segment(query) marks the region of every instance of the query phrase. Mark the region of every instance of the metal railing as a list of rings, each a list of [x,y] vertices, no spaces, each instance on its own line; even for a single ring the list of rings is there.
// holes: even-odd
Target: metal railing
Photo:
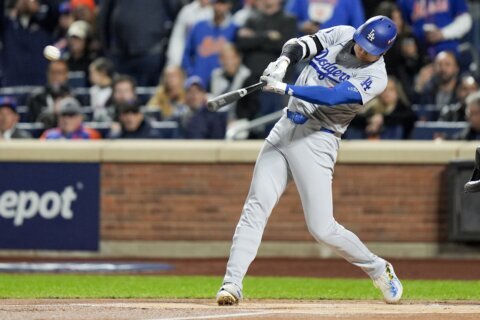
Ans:
[[[225,138],[227,140],[236,140],[241,133],[248,132],[253,129],[269,124],[278,120],[283,114],[283,110],[280,110],[255,119],[251,121],[246,122],[227,130]]]

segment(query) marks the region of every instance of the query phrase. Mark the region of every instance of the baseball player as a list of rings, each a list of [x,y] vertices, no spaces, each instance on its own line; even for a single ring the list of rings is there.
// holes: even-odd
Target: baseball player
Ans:
[[[388,17],[377,16],[368,20],[357,29],[349,26],[339,26],[319,31],[315,34],[289,40],[284,45],[280,57],[266,68],[260,80],[267,82],[264,90],[291,96],[282,116],[266,139],[255,165],[251,186],[234,236],[224,281],[216,297],[218,305],[236,305],[242,298],[242,281],[250,264],[256,255],[268,218],[290,180],[294,180],[300,195],[306,221],[309,231],[317,241],[322,242],[348,261],[364,270],[382,292],[387,303],[397,303],[402,296],[403,288],[390,263],[372,253],[354,234],[336,222],[333,216],[332,197],[332,177],[341,135],[345,132],[354,115],[361,111],[365,104],[384,90],[387,83],[387,76],[382,55],[392,46],[397,34],[396,26]],[[308,63],[294,85],[281,82],[288,66],[307,59]]]

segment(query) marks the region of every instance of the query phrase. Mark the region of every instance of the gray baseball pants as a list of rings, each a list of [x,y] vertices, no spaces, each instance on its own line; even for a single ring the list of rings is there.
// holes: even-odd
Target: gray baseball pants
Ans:
[[[263,146],[256,163],[250,188],[241,216],[234,235],[225,277],[223,283],[231,282],[242,288],[242,282],[249,266],[256,256],[267,221],[274,207],[291,179],[295,181],[301,200],[308,229],[316,240],[325,244],[338,254],[351,263],[361,268],[373,279],[381,275],[385,268],[385,261],[374,254],[363,244],[357,236],[336,222],[333,216],[332,193],[332,177],[340,139],[330,133],[319,131],[321,125],[316,120],[309,120],[303,125],[296,124],[283,115],[272,130]]]

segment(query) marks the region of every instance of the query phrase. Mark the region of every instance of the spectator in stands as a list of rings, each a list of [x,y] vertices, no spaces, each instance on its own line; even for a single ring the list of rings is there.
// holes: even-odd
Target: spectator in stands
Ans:
[[[186,93],[186,105],[176,111],[173,116],[173,119],[179,123],[180,133],[180,138],[191,139],[224,139],[226,130],[226,114],[219,112],[209,112],[206,107],[207,98],[206,87],[202,79],[198,76],[192,76],[187,79],[185,83]]]
[[[8,17],[4,15],[5,7],[4,1],[1,2],[0,9],[0,36],[2,43],[1,61],[3,74],[2,85],[7,86],[32,85],[43,85],[45,82],[45,72],[47,68],[47,61],[41,54],[45,46],[52,43],[52,33],[57,23],[57,18],[52,10],[46,3],[41,6],[47,11],[40,11],[41,0],[16,0],[14,8],[10,11]]]
[[[459,44],[458,40],[468,33],[472,25],[472,18],[468,12],[468,8],[465,0],[433,0],[429,1],[421,0],[396,0],[407,23],[413,27],[413,33],[420,43],[426,45],[427,51],[432,58],[442,51],[448,50],[457,54]]]
[[[237,45],[244,58],[244,63],[251,72],[253,78],[259,79],[264,70],[271,61],[275,61],[280,54],[284,43],[290,39],[296,36],[296,21],[294,17],[287,15],[283,12],[281,0],[258,0],[257,3],[258,12],[248,19],[244,27],[239,29],[238,34]],[[268,92],[261,92],[258,94],[259,104],[259,115],[264,115],[275,111],[283,106],[283,96]]]
[[[154,128],[151,123],[151,122],[146,119],[140,110],[138,103],[127,103],[119,106],[119,114],[120,126],[113,126],[109,134],[110,138],[117,139],[157,139],[163,137],[159,129]]]
[[[112,94],[107,104],[107,113],[102,120],[105,121],[118,121],[119,108],[121,105],[128,104],[133,104],[137,103],[138,99],[136,91],[136,83],[135,79],[127,75],[119,75],[114,78],[112,85]]]
[[[400,82],[410,100],[415,98],[413,83],[415,78],[423,65],[426,64],[423,53],[419,51],[419,46],[409,26],[405,24],[400,10],[396,4],[388,1],[384,1],[377,5],[374,15],[382,15],[391,18],[397,26],[398,34],[396,40],[391,48],[387,52],[384,57],[386,66],[387,73],[396,77]]]
[[[93,53],[90,52],[89,48],[91,28],[87,22],[83,21],[75,21],[69,28],[67,34],[67,48],[63,55],[63,57],[67,62],[69,69],[69,82],[72,87],[85,87],[89,86],[88,77],[89,66],[94,58]]]
[[[244,0],[243,3],[243,7],[237,11],[235,13],[233,16],[233,20],[235,24],[239,27],[243,27],[248,19],[257,11],[257,4],[258,0]]]
[[[285,7],[286,11],[294,15],[297,19],[300,31],[305,34],[311,34],[315,33],[321,28],[323,29],[339,25],[350,25],[356,28],[363,24],[365,20],[364,10],[361,0],[339,0],[335,1],[327,0],[289,0]]]
[[[233,90],[237,90],[252,84],[258,82],[258,78],[253,78],[251,72],[246,66],[242,64],[241,55],[233,44],[226,44],[220,53],[220,59],[221,67],[214,70],[212,74],[212,78],[210,88],[210,92],[213,96],[217,96]],[[251,120],[255,117],[258,110],[258,102],[251,99],[257,95],[251,94],[227,106],[230,120],[246,118]]]
[[[195,0],[184,6],[180,11],[176,18],[168,46],[167,59],[168,57],[167,64],[170,65],[180,66],[181,64],[186,42],[189,34],[192,28],[197,22],[205,20],[211,20],[213,16],[213,10],[211,4],[211,0]]]
[[[90,98],[90,104],[93,110],[93,117],[94,121],[102,121],[107,114],[106,105],[112,94],[112,87],[114,72],[114,68],[112,62],[105,58],[97,58],[89,65],[89,78],[92,85],[89,90]]]
[[[452,52],[444,51],[436,55],[433,65],[433,74],[431,78],[424,86],[420,93],[419,102],[423,105],[434,105],[436,110],[439,112],[445,105],[453,104],[457,102],[455,92],[458,82],[459,66],[455,56]]]
[[[155,86],[163,67],[165,49],[168,41],[169,28],[173,19],[173,0],[154,1],[150,0],[103,0],[100,9],[98,20],[98,29],[103,46],[114,63],[116,71],[134,77],[140,86]]]
[[[80,20],[85,21],[92,25],[93,24],[95,23],[95,8],[96,10],[95,0],[70,0],[70,4],[75,20]]]
[[[476,140],[480,140],[480,91],[470,94],[466,99],[466,116],[469,126],[458,135],[456,137],[457,140],[469,140],[467,141]]]
[[[47,71],[47,85],[41,89],[35,92],[27,99],[28,113],[28,117],[29,121],[34,122],[40,121],[39,116],[45,112],[53,112],[54,110],[58,110],[58,104],[59,100],[71,94],[68,85],[68,72],[69,72],[67,63],[63,60],[51,61]],[[49,123],[45,125],[49,128],[56,125],[56,123]]]
[[[188,38],[183,56],[182,65],[188,76],[196,75],[200,77],[205,84],[209,84],[212,71],[219,66],[219,52],[226,43],[234,41],[237,28],[232,22],[230,13],[231,7],[231,0],[212,0],[214,14],[212,19],[199,22],[193,26]]]
[[[439,121],[451,121],[455,122],[462,121],[466,121],[465,116],[466,103],[465,101],[467,96],[479,90],[479,84],[472,75],[466,74],[461,77],[459,84],[456,90],[456,97],[457,103],[444,106],[441,110],[440,113]]]
[[[412,110],[405,94],[398,80],[392,76],[389,76],[386,88],[378,97],[373,100],[366,106],[367,110],[364,115],[366,118],[365,132],[368,139],[378,139],[382,137],[382,133],[384,133],[388,130],[392,130],[395,132],[388,138],[403,139],[409,139],[416,120],[416,115]],[[397,136],[396,133],[400,131],[401,135]],[[401,128],[401,130],[396,129]]]
[[[39,139],[48,140],[58,140],[62,139],[75,140],[80,140],[101,139],[100,133],[94,129],[88,128],[83,125],[83,117],[81,105],[76,99],[70,97],[62,100],[60,105],[59,114],[58,127],[46,130]]]
[[[19,116],[16,109],[16,103],[14,99],[10,97],[0,97],[0,140],[23,139],[28,139],[33,137],[26,131],[18,129],[16,126],[19,121]]]
[[[182,69],[177,66],[172,65],[165,68],[163,74],[160,84],[155,93],[148,102],[147,106],[151,108],[157,108],[160,110],[162,119],[166,120],[170,119],[173,114],[178,107],[185,104],[185,90],[184,86],[185,80],[185,75]]]
[[[59,19],[58,24],[54,32],[54,39],[56,47],[62,50],[66,48],[67,44],[67,32],[70,26],[75,20],[71,10],[70,1],[64,1],[59,4]]]

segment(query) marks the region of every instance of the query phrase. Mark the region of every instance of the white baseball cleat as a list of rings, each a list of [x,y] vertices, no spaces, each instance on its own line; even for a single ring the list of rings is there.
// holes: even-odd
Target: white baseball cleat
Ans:
[[[396,275],[393,268],[391,264],[387,262],[385,269],[381,276],[374,280],[373,281],[375,286],[382,291],[385,301],[390,304],[398,303],[402,296],[403,291],[403,287],[400,281]]]
[[[236,285],[232,283],[224,283],[218,292],[216,296],[216,300],[219,306],[227,305],[235,305],[239,303],[239,302],[242,298],[242,292],[240,288]]]

